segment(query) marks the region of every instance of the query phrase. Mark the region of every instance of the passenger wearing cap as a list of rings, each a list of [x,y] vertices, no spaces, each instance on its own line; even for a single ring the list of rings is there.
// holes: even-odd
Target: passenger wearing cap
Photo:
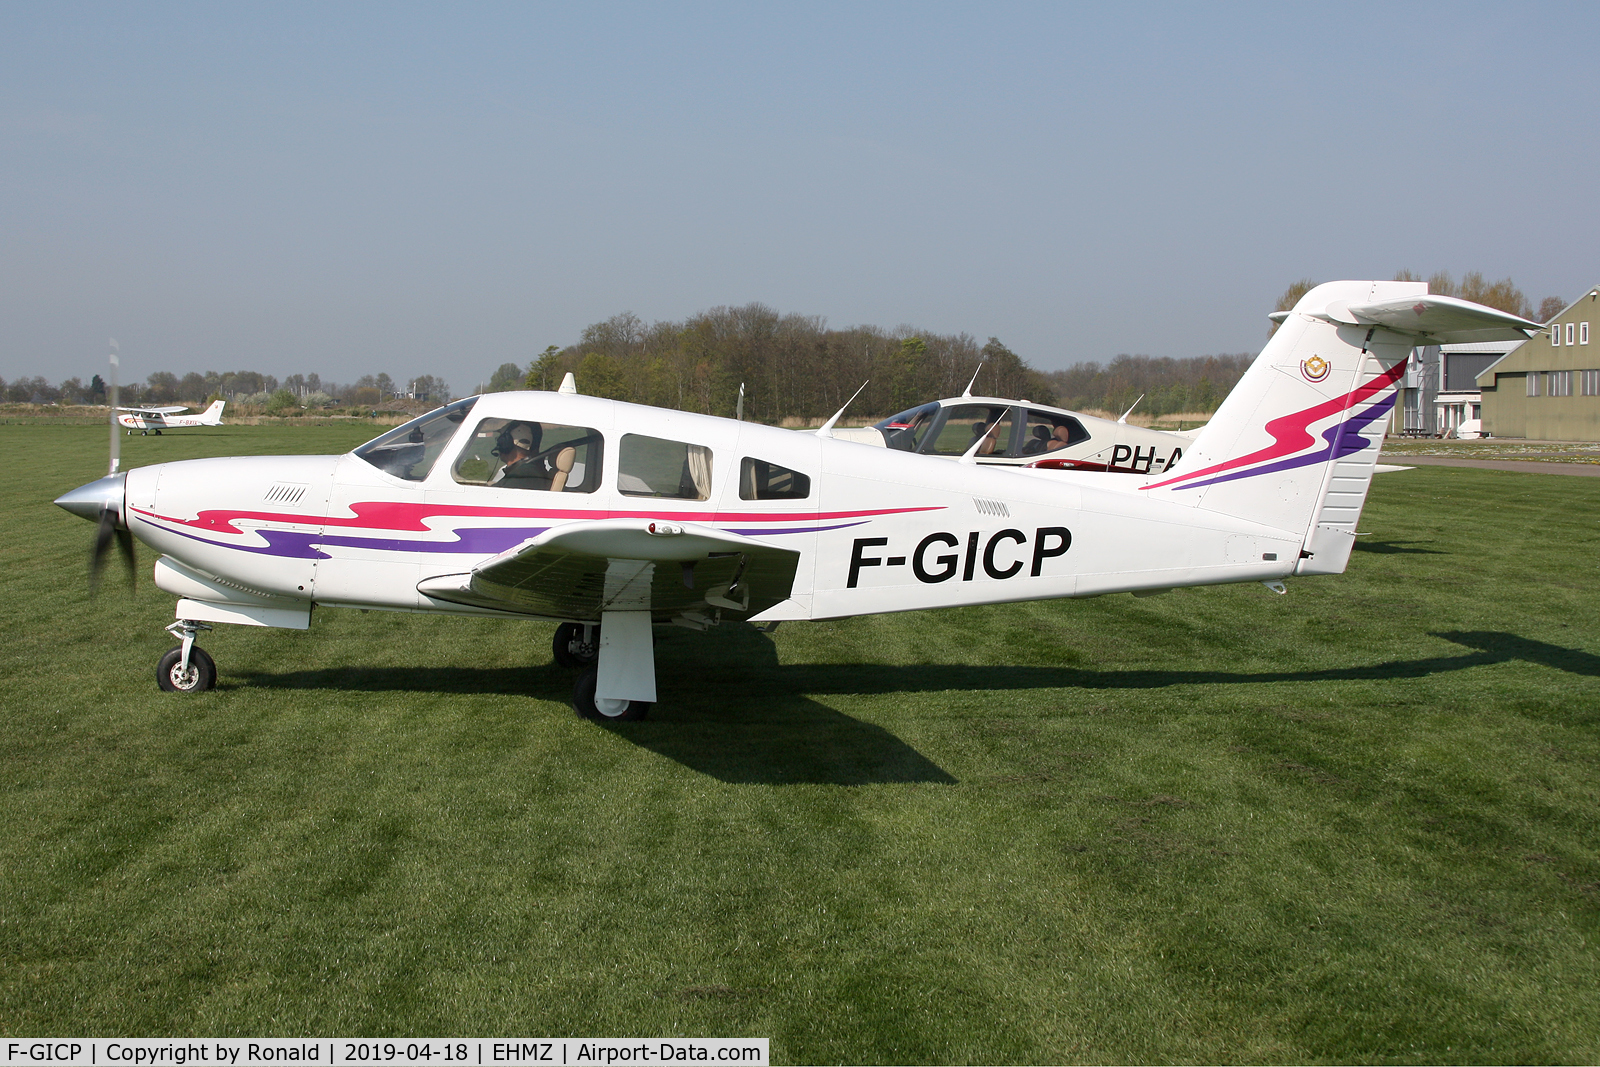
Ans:
[[[503,484],[510,487],[562,491],[576,459],[576,451],[572,446],[558,447],[550,453],[538,452],[543,429],[536,423],[517,422],[510,424],[503,432],[496,452],[503,465],[491,480],[492,484]]]

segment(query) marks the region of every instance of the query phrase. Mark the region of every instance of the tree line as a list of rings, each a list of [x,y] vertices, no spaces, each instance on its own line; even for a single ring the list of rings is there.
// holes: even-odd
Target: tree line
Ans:
[[[1107,364],[1085,362],[1047,376],[1061,406],[1077,410],[1107,412],[1117,416],[1136,406],[1136,412],[1148,415],[1214,412],[1256,357],[1251,353],[1200,356],[1182,359],[1121,354]]]
[[[870,326],[830,329],[822,317],[782,313],[760,302],[736,307],[716,307],[681,320],[647,324],[628,311],[584,328],[578,343],[547,348],[526,367],[504,363],[490,380],[489,389],[555,389],[569,371],[583,394],[729,417],[741,408],[746,419],[776,424],[788,420],[817,420],[833,414],[866,382],[850,409],[852,417],[887,415],[929,400],[961,393],[976,373],[975,394],[1018,396],[1049,402],[1054,396],[1046,377],[994,337],[981,345],[969,334],[938,334],[904,326],[891,330]]]
[[[884,416],[929,400],[960,395],[972,381],[972,392],[1119,415],[1138,401],[1138,413],[1150,415],[1214,411],[1255,357],[1247,353],[1178,358],[1122,354],[1105,364],[1091,361],[1053,372],[1042,373],[993,336],[981,345],[970,334],[938,334],[903,325],[892,330],[866,325],[833,330],[821,316],[785,314],[761,303],[711,308],[680,321],[645,322],[629,311],[587,326],[575,344],[548,347],[526,364],[503,362],[484,387],[489,392],[520,388],[554,390],[569,371],[584,394],[728,417],[741,409],[745,418],[771,423],[817,421],[837,411],[864,382],[868,383],[848,411],[853,418]],[[176,375],[162,370],[120,388],[122,405],[203,404],[219,399],[277,414],[337,406],[372,407],[404,400],[435,405],[451,398],[447,381],[430,375],[398,382],[387,374],[367,375],[341,385],[311,373],[284,378],[243,370]],[[1429,277],[1430,292],[1452,295],[1546,322],[1566,306],[1557,296],[1545,297],[1536,312],[1510,278],[1490,282],[1479,272],[1469,272],[1458,282],[1446,271]],[[106,383],[96,374],[87,384],[75,377],[54,385],[42,377],[0,380],[0,399],[39,404],[106,403]],[[1288,310],[1314,284],[1307,278],[1287,287],[1275,310]],[[1395,280],[1422,280],[1406,269]]]
[[[152,372],[144,381],[119,384],[118,401],[121,406],[149,406],[179,403],[199,407],[220,399],[244,407],[257,407],[274,413],[348,405],[372,407],[399,399],[438,404],[450,398],[449,384],[442,378],[426,375],[399,382],[386,373],[362,376],[352,383],[325,381],[316,373],[291,375],[281,381],[275,376],[249,370],[192,372],[179,376],[167,371]],[[75,376],[55,385],[42,377],[21,377],[8,382],[0,377],[0,398],[12,403],[51,404],[106,404],[108,399],[108,383],[97,373],[87,383]]]

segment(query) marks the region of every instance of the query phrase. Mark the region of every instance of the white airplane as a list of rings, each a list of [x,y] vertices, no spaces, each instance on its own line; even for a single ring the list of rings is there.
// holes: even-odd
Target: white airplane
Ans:
[[[127,407],[116,408],[116,423],[127,428],[130,436],[133,430],[140,430],[142,436],[151,433],[160,435],[164,429],[201,427],[221,425],[223,410],[227,401],[216,400],[202,413],[187,416],[179,414],[191,410],[185,405],[131,408]]]
[[[508,391],[455,401],[341,456],[204,459],[143,466],[91,482],[55,502],[98,523],[96,562],[115,538],[131,562],[133,537],[157,550],[156,585],[179,598],[170,632],[182,642],[159,660],[158,681],[163,689],[191,693],[214,685],[216,664],[194,642],[214,622],[307,629],[316,606],[557,620],[555,659],[581,668],[573,699],[581,715],[610,720],[641,719],[657,698],[651,626],[671,622],[699,630],[728,618],[761,623],[1122,592],[1149,595],[1180,587],[1258,581],[1281,593],[1286,579],[1344,571],[1395,393],[1413,344],[1528,337],[1540,324],[1456,299],[1428,295],[1424,283],[1358,281],[1323,284],[1305,295],[1179,463],[1160,473],[1116,478],[1066,471],[977,468],[977,441],[957,463],[837,439],[731,420],[561,393]]]
[[[832,430],[833,437],[897,450],[956,459],[969,450],[980,433],[985,439],[974,456],[979,465],[1021,466],[1045,469],[1136,474],[1161,473],[1176,465],[1199,431],[1170,432],[1147,429],[1119,420],[1104,419],[1056,407],[1017,400],[967,395],[928,403],[893,415],[869,427]]]

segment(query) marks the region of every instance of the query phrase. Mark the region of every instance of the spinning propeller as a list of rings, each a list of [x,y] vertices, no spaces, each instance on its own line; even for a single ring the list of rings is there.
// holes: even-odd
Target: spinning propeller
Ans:
[[[110,457],[108,475],[71,491],[56,499],[55,503],[72,513],[96,522],[96,531],[90,554],[89,578],[91,596],[97,592],[107,555],[114,541],[131,585],[134,585],[136,565],[133,538],[125,520],[125,474],[119,472],[120,440],[116,418],[118,398],[117,373],[119,361],[117,344],[113,338],[110,342],[109,379]]]

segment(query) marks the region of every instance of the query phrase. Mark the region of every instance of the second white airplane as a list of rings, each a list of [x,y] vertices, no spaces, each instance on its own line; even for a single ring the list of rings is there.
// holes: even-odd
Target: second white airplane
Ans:
[[[136,429],[143,435],[154,434],[159,435],[166,429],[222,425],[222,414],[227,401],[217,399],[205,411],[195,415],[180,414],[191,410],[185,405],[178,405],[151,407],[121,407],[117,408],[116,423],[127,428],[130,435]]]

